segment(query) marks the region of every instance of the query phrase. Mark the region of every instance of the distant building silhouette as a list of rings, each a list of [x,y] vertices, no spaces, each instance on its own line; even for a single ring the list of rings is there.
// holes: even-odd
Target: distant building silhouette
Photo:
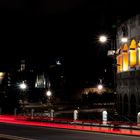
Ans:
[[[58,98],[59,98],[63,97],[64,81],[63,72],[61,69],[61,65],[56,65],[53,67],[48,67],[48,69],[40,70],[38,70],[38,68],[27,61],[23,60],[22,59],[19,63],[15,62],[7,68],[7,71],[1,71],[0,74],[0,108],[2,108],[2,112],[5,113],[13,113],[15,108],[21,109],[27,105],[34,104],[39,104],[37,105],[45,104],[47,99],[46,92],[47,90],[51,90],[53,93],[53,97]],[[27,85],[25,87],[24,83],[25,84]],[[22,105],[25,104],[24,106]]]

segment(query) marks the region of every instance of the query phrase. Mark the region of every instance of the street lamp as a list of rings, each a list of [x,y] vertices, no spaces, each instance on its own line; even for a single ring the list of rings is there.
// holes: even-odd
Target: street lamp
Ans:
[[[52,93],[49,89],[46,93],[47,97],[48,97],[51,98],[49,97],[53,94]]]
[[[97,87],[99,91],[103,89],[103,85],[101,84],[100,83]]]
[[[23,80],[23,82],[19,84],[19,88],[24,91],[27,89],[27,85]]]
[[[99,37],[99,42],[104,43],[107,41],[107,36],[103,35],[102,35],[100,36]]]
[[[112,39],[110,44],[112,45],[111,48],[111,50],[108,50],[108,54],[109,56],[113,56],[113,60],[114,72],[114,93],[116,93],[116,67],[117,65],[116,62],[117,64],[116,60],[116,56],[117,56],[116,52],[117,48],[116,47],[116,43],[115,39]],[[106,44],[108,41],[107,37],[108,39],[108,37],[104,35],[100,35],[102,36],[99,36],[99,41],[104,44]],[[126,41],[126,38],[124,38],[123,41]]]
[[[24,80],[23,82],[19,84],[19,89],[21,90],[20,97],[21,95],[20,99],[21,97],[21,102],[23,109],[24,112],[25,103],[26,97],[24,96],[26,96],[24,92],[27,90],[27,85]]]
[[[115,99],[116,97],[116,79],[117,65],[116,56],[117,58],[117,51],[116,42],[116,38],[115,37],[110,40],[110,38],[108,41],[107,37],[108,38],[107,36],[101,36],[103,35],[99,36],[99,39],[100,43],[105,44],[109,42],[111,46],[111,50],[108,50],[108,56],[112,56],[113,58],[113,92],[115,96]],[[122,38],[122,41],[125,41],[123,42],[127,41],[127,38]],[[102,86],[100,85],[99,84],[98,89],[102,89]],[[116,99],[115,100],[115,106],[114,106],[116,110]]]
[[[47,102],[50,107],[51,105],[51,101],[50,101],[52,94],[53,93],[49,90],[47,91],[46,92],[46,96],[48,97]]]
[[[0,72],[0,85],[5,75],[5,73],[4,72]]]
[[[61,65],[61,63],[59,60],[57,61],[56,62],[57,65]]]
[[[103,94],[101,93],[105,90],[102,89],[104,89],[102,81],[102,79],[99,79],[99,84],[97,86],[97,91],[99,94]]]

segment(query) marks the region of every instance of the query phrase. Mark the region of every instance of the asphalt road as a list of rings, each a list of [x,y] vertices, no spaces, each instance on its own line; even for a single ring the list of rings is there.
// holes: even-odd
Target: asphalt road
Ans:
[[[59,129],[43,127],[36,127],[28,126],[18,125],[8,124],[0,123],[0,134],[3,134],[15,136],[27,138],[38,140],[139,140],[140,138],[140,137],[131,136],[121,135],[108,134],[102,133],[91,132],[79,131],[71,130]]]

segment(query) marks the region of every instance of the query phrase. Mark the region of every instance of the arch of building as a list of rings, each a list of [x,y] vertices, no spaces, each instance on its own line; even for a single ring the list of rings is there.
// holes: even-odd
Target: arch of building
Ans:
[[[128,96],[126,93],[123,98],[123,113],[126,115],[128,115],[128,110],[129,112],[128,107],[129,107]]]
[[[122,49],[122,60],[123,64],[122,67],[122,71],[127,71],[128,70],[129,62],[128,57],[129,59],[128,52],[128,45],[126,44],[125,43]]]
[[[138,103],[138,109],[140,113],[140,98],[139,96]]]
[[[135,39],[132,39],[130,43],[131,44],[126,43],[120,46],[120,50],[118,55],[117,56],[117,65],[118,63],[117,71],[118,73],[128,71],[135,68],[140,68],[140,48],[139,44],[140,46],[140,41],[136,41]]]
[[[118,28],[117,35],[117,45],[118,49],[117,54],[117,77],[116,75],[117,81],[117,94],[122,97],[122,99],[118,98],[118,102],[119,104],[121,99],[123,103],[122,110],[122,114],[128,115],[128,116],[133,118],[134,116],[135,120],[136,120],[138,112],[140,112],[140,31],[139,33],[140,29],[139,19],[140,15],[138,14],[136,17],[131,20],[131,19],[121,24],[124,25],[124,23],[127,28],[128,26],[127,35],[128,39],[126,43],[121,42],[122,37],[124,37],[124,35],[122,31],[121,26]],[[134,23],[133,26],[132,25],[131,27],[132,23]]]
[[[120,95],[120,99],[118,100],[120,100],[119,105],[120,109],[119,107],[120,113],[121,115],[122,113],[122,106],[123,106],[122,102],[123,104],[122,99],[122,95]]]
[[[137,39],[133,39],[128,43],[126,43],[120,46],[120,50],[118,55],[117,56],[117,78],[117,89],[118,96],[119,94],[118,101],[119,113],[123,115],[127,115],[133,118],[135,118],[137,117],[137,113],[140,112],[140,87],[139,89],[140,81],[140,41],[136,40]]]
[[[135,118],[136,114],[136,98],[134,94],[132,94],[130,98],[130,113],[132,118]]]

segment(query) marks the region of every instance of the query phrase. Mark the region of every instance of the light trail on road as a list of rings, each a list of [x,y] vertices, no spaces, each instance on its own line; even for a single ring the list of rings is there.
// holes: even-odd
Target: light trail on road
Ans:
[[[120,129],[116,129],[109,127],[103,127],[91,126],[79,125],[72,123],[74,124],[64,124],[60,123],[46,122],[40,122],[32,121],[22,120],[19,119],[19,120],[14,116],[10,116],[6,115],[8,116],[1,115],[0,118],[0,122],[5,123],[13,124],[24,125],[30,126],[47,127],[55,128],[68,129],[75,130],[96,132],[111,133],[116,134],[131,135],[140,136],[140,130],[128,129],[124,129],[118,128]]]

